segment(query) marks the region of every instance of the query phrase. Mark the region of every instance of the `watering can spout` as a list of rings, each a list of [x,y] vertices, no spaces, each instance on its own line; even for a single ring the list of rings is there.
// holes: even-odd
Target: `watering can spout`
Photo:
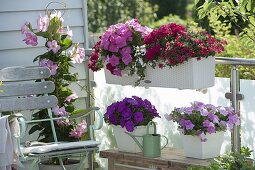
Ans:
[[[143,137],[141,136],[135,136],[129,133],[125,132],[125,133],[131,137],[141,150],[143,151],[143,147],[141,143],[135,138],[138,137]]]

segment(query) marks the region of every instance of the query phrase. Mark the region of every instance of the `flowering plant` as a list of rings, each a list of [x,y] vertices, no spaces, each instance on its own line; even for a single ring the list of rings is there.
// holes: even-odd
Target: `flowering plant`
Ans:
[[[124,24],[118,24],[110,26],[102,36],[101,38],[94,47],[94,51],[90,57],[89,68],[94,71],[97,71],[104,67],[104,63],[107,69],[114,75],[121,76],[125,73],[132,76],[134,74],[138,75],[139,78],[135,84],[136,85],[145,78],[145,71],[148,65],[154,68],[158,66],[159,68],[175,66],[189,60],[191,58],[196,58],[199,60],[204,57],[212,56],[223,51],[224,47],[223,46],[226,42],[214,38],[206,32],[196,32],[188,30],[184,26],[173,23],[170,23],[166,25],[162,25],[160,28],[152,30],[147,27],[141,26],[136,19],[128,21]]]
[[[191,107],[189,107],[175,108],[169,115],[165,115],[166,119],[170,121],[177,122],[178,124],[178,128],[182,131],[184,135],[195,135],[199,136],[202,142],[205,142],[207,140],[205,135],[208,133],[210,134],[215,133],[218,131],[224,131],[227,129],[232,129],[234,124],[235,125],[240,125],[240,121],[237,114],[235,114],[233,108],[231,107],[223,107],[219,106],[217,107],[211,104],[203,104],[205,103],[195,101],[195,102],[191,103]]]
[[[111,124],[115,125],[119,125],[123,128],[125,127],[128,132],[130,132],[134,131],[134,127],[139,126],[146,126],[152,119],[156,117],[160,117],[159,114],[156,109],[151,103],[151,102],[146,99],[144,100],[141,98],[136,96],[132,96],[132,98],[126,98],[121,101],[120,101],[113,103],[107,107],[107,110],[104,116],[104,118],[105,122]]]
[[[87,129],[87,125],[85,121],[78,123],[75,121],[68,120],[68,116],[76,112],[73,102],[78,98],[77,94],[68,87],[72,81],[77,81],[77,73],[71,74],[69,68],[70,70],[71,63],[82,63],[84,59],[84,49],[79,47],[79,44],[74,44],[72,49],[68,50],[72,45],[72,38],[73,34],[69,27],[64,28],[62,24],[64,20],[60,11],[54,11],[50,12],[44,16],[40,15],[37,20],[37,32],[33,30],[32,25],[27,22],[21,27],[21,31],[25,38],[23,41],[28,45],[34,46],[38,45],[38,37],[42,37],[46,39],[45,45],[47,49],[45,53],[36,57],[34,61],[39,61],[39,66],[44,67],[48,67],[51,72],[51,77],[47,79],[54,82],[55,86],[55,90],[52,94],[58,98],[58,106],[52,109],[53,114],[54,112],[54,117],[60,117],[55,123],[57,134],[58,140],[63,141],[71,141],[75,140],[80,139]],[[33,133],[36,131],[40,131],[38,138],[43,137],[39,140],[45,142],[50,142],[54,141],[50,126],[50,122],[40,122],[32,127],[29,132],[29,134]],[[33,119],[39,119],[48,118],[47,110],[42,110],[38,112],[33,114]]]
[[[153,30],[149,35],[145,36],[144,41],[146,48],[146,52],[145,57],[149,64],[154,68],[157,66],[161,68],[169,66],[170,67],[180,64],[192,58],[196,58],[199,60],[204,57],[212,56],[223,51],[224,47],[223,46],[226,42],[214,38],[206,32],[196,32],[186,29],[184,26],[173,23],[168,23],[170,24],[163,25],[158,28]]]
[[[128,71],[128,75],[136,74],[141,77],[145,77],[144,72],[146,67],[144,59],[145,48],[144,43],[144,36],[148,35],[152,30],[145,26],[141,26],[137,19],[133,19],[126,22],[125,24],[121,23],[114,25],[110,26],[103,34],[100,38],[100,42],[99,40],[94,47],[94,51],[91,56],[88,66],[91,70],[95,71],[99,70],[105,66],[112,74],[117,76],[121,76]]]

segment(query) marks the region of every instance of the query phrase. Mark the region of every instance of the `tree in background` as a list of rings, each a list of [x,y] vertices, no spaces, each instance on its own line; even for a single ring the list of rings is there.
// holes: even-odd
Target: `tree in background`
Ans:
[[[124,22],[129,19],[132,18],[138,18],[140,23],[144,25],[147,25],[155,21],[156,17],[155,13],[157,9],[157,6],[150,3],[146,0],[96,0],[98,1],[92,0],[88,0],[88,12],[89,30],[90,32],[97,33],[103,32],[107,27],[113,24],[115,24],[119,22]]]
[[[169,16],[167,15],[172,14],[179,15],[183,20],[186,16],[186,8],[190,0],[150,0],[150,3],[159,7],[158,11],[156,12],[157,16],[158,19],[162,19],[165,16]]]
[[[198,8],[198,17],[201,21],[206,18],[209,20],[209,24],[212,29],[217,36],[222,37],[227,39],[229,44],[227,45],[223,54],[224,57],[234,57],[251,58],[255,58],[255,14],[255,0],[230,0],[226,1],[216,0],[210,0],[206,1],[202,0],[195,0],[195,4]],[[241,74],[240,75],[241,78],[250,79],[255,79],[255,67],[248,67],[240,66],[239,69]],[[230,66],[226,66],[218,65],[215,73],[219,76],[230,76]],[[202,2],[202,4],[198,4]]]

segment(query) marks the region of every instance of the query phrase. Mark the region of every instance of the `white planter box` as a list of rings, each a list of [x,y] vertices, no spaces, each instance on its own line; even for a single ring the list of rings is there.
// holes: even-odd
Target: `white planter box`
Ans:
[[[142,151],[137,145],[131,137],[124,132],[127,132],[126,129],[125,128],[121,128],[121,126],[113,126],[113,131],[116,141],[118,148],[119,151],[126,152],[135,153],[142,152]],[[144,136],[142,135],[146,134],[146,126],[139,126],[134,128],[136,129],[132,132],[128,132],[129,133],[133,135]],[[142,138],[140,137],[136,139],[142,144]],[[151,134],[153,131],[153,127],[151,126],[149,131],[150,131]]]
[[[146,82],[150,81],[152,83],[145,83],[143,80],[139,86],[160,87],[172,88],[187,89],[197,89],[210,87],[214,85],[215,71],[215,57],[209,57],[207,58],[203,58],[198,61],[194,58],[189,60],[189,61],[182,64],[169,69],[170,68],[166,68],[160,69],[161,68],[152,69],[151,67],[147,67],[145,80]],[[121,77],[112,75],[106,68],[105,71],[106,83],[111,84],[130,85],[134,85],[138,77],[136,76],[123,76]]]
[[[218,133],[208,134],[206,135],[207,139],[207,141],[205,142],[201,142],[200,138],[197,136],[186,135],[182,135],[184,151],[184,155],[187,157],[202,159],[214,158],[220,155],[220,152],[224,137],[224,132],[216,132]]]

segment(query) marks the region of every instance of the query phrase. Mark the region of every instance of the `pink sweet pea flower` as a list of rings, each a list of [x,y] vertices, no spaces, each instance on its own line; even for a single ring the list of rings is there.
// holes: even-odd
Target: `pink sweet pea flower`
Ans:
[[[72,122],[69,121],[69,119],[63,119],[65,118],[61,119],[58,119],[57,122],[58,126],[63,127],[64,126],[68,126],[72,125]]]
[[[28,24],[30,23],[27,22],[23,24],[21,28],[21,33],[24,34],[28,32],[29,32]]]
[[[81,135],[87,131],[87,124],[85,120],[82,121],[82,122],[78,124],[76,128],[72,129],[72,130],[69,134],[70,137],[73,137],[79,139],[83,136]]]
[[[68,113],[66,111],[64,106],[60,108],[58,107],[60,106],[55,106],[57,107],[52,108],[52,111],[55,115],[63,117],[68,115]]]
[[[69,137],[71,137],[79,139],[82,137],[82,132],[77,130],[78,129],[72,129],[70,133],[69,132]]]
[[[66,35],[67,33],[67,38],[72,39],[73,35],[72,29],[71,31],[69,28],[69,26],[67,26],[67,30]]]
[[[54,54],[56,54],[60,48],[60,47],[57,42],[58,41],[54,40],[52,41],[48,41],[47,43],[48,49],[49,51],[53,51]]]
[[[42,67],[48,67],[50,69],[51,73],[51,75],[56,75],[58,67],[59,66],[52,61],[48,59],[44,59],[40,61],[39,62],[39,66]]]
[[[74,91],[73,94],[72,94],[65,99],[65,101],[70,102],[70,101],[78,98],[78,96]]]
[[[47,15],[46,14],[43,18],[41,15],[41,13],[39,17],[37,20],[37,27],[38,31],[43,31],[43,32],[47,31],[49,24],[49,19]]]
[[[28,45],[36,46],[38,44],[37,40],[38,40],[36,35],[30,32],[25,32],[25,34],[26,38],[22,41],[26,41],[24,42]]]
[[[85,51],[84,48],[80,48],[77,43],[73,48],[73,49],[68,52],[70,57],[72,61],[70,62],[75,63],[82,63],[84,60],[85,55]]]
[[[53,12],[50,16],[50,19],[54,19],[52,18],[56,17],[62,22],[64,22],[64,18],[63,20],[62,15],[60,11],[56,11],[56,9],[54,14]]]

